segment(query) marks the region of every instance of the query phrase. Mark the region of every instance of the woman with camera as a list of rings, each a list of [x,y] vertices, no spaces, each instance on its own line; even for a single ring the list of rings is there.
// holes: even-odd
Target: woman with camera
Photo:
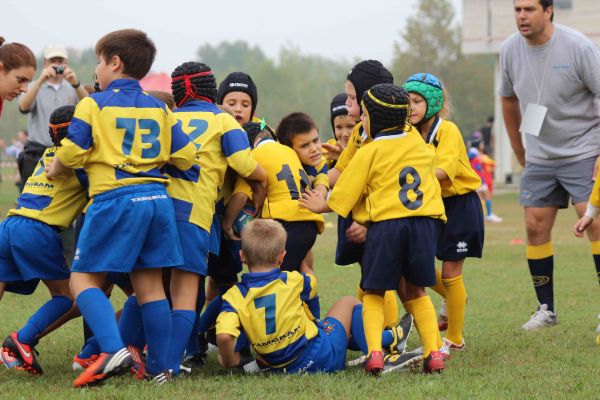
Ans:
[[[75,73],[68,65],[68,57],[65,47],[58,45],[47,46],[44,52],[44,67],[38,79],[30,84],[28,92],[21,96],[19,103],[19,110],[23,113],[28,115],[28,124],[29,140],[19,158],[18,163],[23,185],[32,173],[39,159],[43,154],[46,148],[53,145],[48,134],[48,124],[51,113],[57,108],[68,105],[74,105],[88,93],[78,79]]]

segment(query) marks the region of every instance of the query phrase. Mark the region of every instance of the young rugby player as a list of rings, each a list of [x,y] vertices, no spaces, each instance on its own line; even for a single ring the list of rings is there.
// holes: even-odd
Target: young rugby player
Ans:
[[[164,103],[142,91],[139,81],[150,70],[156,51],[154,44],[143,31],[125,29],[107,34],[98,41],[95,48],[99,63],[96,70],[101,91],[81,100],[77,106],[71,127],[47,173],[52,179],[70,168],[84,168],[89,175],[92,203],[86,212],[86,219],[80,235],[70,281],[71,291],[81,312],[97,339],[102,353],[74,382],[75,388],[96,384],[110,377],[125,372],[131,366],[131,356],[121,339],[111,303],[100,288],[107,272],[129,272],[140,306],[148,349],[147,372],[160,383],[169,377],[168,359],[171,333],[171,311],[163,289],[162,268],[183,265],[182,249],[178,239],[173,206],[164,187],[170,179],[159,170],[167,162],[182,170],[190,169],[195,163],[196,149]]]
[[[286,232],[279,222],[268,219],[258,219],[247,224],[241,234],[241,258],[248,265],[249,273],[242,275],[242,279],[223,296],[223,307],[217,321],[217,340],[219,347],[219,361],[223,367],[237,367],[240,363],[240,355],[235,350],[235,340],[244,329],[257,355],[257,360],[262,368],[274,373],[335,372],[344,369],[347,347],[367,351],[361,315],[362,307],[359,301],[352,297],[345,297],[335,303],[323,321],[314,321],[305,310],[304,304],[317,293],[315,276],[302,274],[296,271],[281,271],[280,266],[285,258]],[[404,345],[404,340],[398,340],[393,331],[385,331],[380,338],[380,344],[389,347]],[[413,361],[415,357],[386,364],[385,372],[400,368]]]
[[[37,165],[32,176],[27,180],[22,193],[17,200],[17,207],[8,211],[8,217],[0,225],[0,300],[5,290],[22,294],[32,294],[41,279],[48,288],[52,298],[32,315],[25,326],[17,332],[13,332],[4,340],[0,354],[6,367],[17,366],[33,374],[41,374],[43,371],[36,359],[34,347],[38,341],[37,336],[42,334],[48,327],[71,309],[73,302],[69,288],[69,271],[65,263],[62,244],[59,232],[69,227],[81,212],[87,201],[87,176],[82,169],[70,170],[64,175],[51,179],[46,178],[44,171],[47,164],[54,158],[61,139],[65,137],[74,112],[74,106],[63,106],[51,113],[49,129],[53,147],[47,149]]]
[[[384,294],[386,290],[400,289],[402,277],[405,281],[404,295],[406,307],[413,315],[424,345],[423,355],[425,372],[440,371],[444,369],[444,359],[439,350],[438,340],[439,334],[433,304],[423,288],[435,283],[435,252],[440,221],[445,219],[440,187],[434,172],[434,152],[422,139],[415,129],[404,131],[410,105],[407,93],[401,88],[392,84],[379,84],[366,91],[361,102],[363,112],[361,119],[366,133],[373,138],[373,142],[357,151],[338,181],[327,201],[316,193],[308,190],[300,203],[315,212],[327,212],[332,210],[343,216],[360,207],[364,210],[353,215],[359,223],[370,223],[362,266],[361,286],[365,293],[363,300],[363,319],[369,352],[365,365],[366,372],[377,374],[385,367],[380,339],[384,318]]]
[[[450,350],[461,350],[465,348],[462,332],[466,303],[466,292],[462,275],[462,269],[466,257],[481,257],[484,238],[484,223],[481,203],[476,192],[481,184],[481,179],[471,167],[462,135],[454,123],[444,119],[450,112],[446,94],[440,80],[428,73],[418,73],[409,77],[402,87],[410,94],[411,106],[410,120],[413,125],[417,127],[423,138],[434,148],[436,156],[436,176],[440,183],[447,221],[441,228],[436,255],[442,262],[441,273],[436,269],[436,285],[432,288],[446,299],[447,311],[447,332],[444,342]]]

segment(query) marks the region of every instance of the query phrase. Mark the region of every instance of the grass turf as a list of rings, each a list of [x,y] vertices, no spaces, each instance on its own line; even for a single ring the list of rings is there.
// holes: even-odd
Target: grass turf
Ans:
[[[39,360],[46,373],[38,378],[0,368],[0,398],[13,399],[87,398],[120,399],[138,398],[269,399],[292,398],[296,399],[334,398],[347,399],[428,398],[451,399],[474,398],[482,399],[511,398],[598,398],[600,391],[600,348],[594,345],[597,314],[600,310],[598,284],[587,241],[576,239],[570,231],[576,219],[573,209],[560,212],[554,229],[556,306],[560,322],[558,326],[535,333],[522,331],[520,327],[535,309],[536,304],[525,259],[525,245],[511,244],[512,239],[524,239],[523,212],[515,192],[496,195],[493,210],[505,220],[500,224],[487,224],[484,259],[466,261],[464,277],[469,297],[464,333],[468,349],[460,353],[454,353],[443,374],[434,376],[413,372],[390,373],[377,380],[364,375],[359,367],[333,375],[293,376],[245,376],[218,369],[215,354],[211,353],[208,366],[189,377],[182,378],[160,388],[125,377],[111,379],[101,388],[78,390],[70,388],[76,373],[71,371],[71,359],[81,346],[82,338],[81,319],[72,321],[38,344]],[[336,238],[334,218],[328,217],[328,227],[315,246],[315,268],[319,283],[323,314],[341,296],[355,293],[360,271],[357,266],[341,267],[333,265]],[[21,326],[32,312],[47,299],[47,291],[41,284],[36,294],[26,297],[6,293],[0,304],[0,335],[4,336]],[[0,210],[3,216],[14,203],[16,192],[11,182],[1,182],[0,187]],[[116,289],[111,299],[118,308],[124,302],[124,296]],[[420,345],[417,333],[412,333],[409,348]],[[439,305],[440,298],[431,291],[433,302]],[[351,352],[348,356],[353,358],[359,354]]]

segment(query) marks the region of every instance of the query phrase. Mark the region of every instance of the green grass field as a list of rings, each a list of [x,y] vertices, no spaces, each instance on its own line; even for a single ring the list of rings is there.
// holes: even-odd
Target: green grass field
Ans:
[[[220,370],[212,352],[206,368],[161,388],[126,377],[113,379],[101,388],[78,390],[71,389],[71,383],[76,375],[71,369],[71,359],[82,344],[81,320],[72,321],[38,344],[39,360],[47,374],[40,377],[31,377],[22,373],[0,369],[0,399],[90,398],[115,399],[153,398],[178,399],[198,398],[207,399],[398,399],[422,398],[435,399],[497,399],[564,398],[595,399],[600,397],[600,348],[593,343],[600,310],[600,293],[587,241],[575,239],[570,230],[576,219],[572,209],[560,212],[554,232],[556,268],[555,275],[556,303],[560,322],[558,326],[537,333],[526,333],[519,328],[529,317],[536,305],[524,256],[526,246],[509,244],[514,238],[524,239],[522,211],[515,193],[498,194],[495,200],[495,212],[504,218],[504,222],[496,225],[487,224],[485,254],[482,260],[468,260],[464,274],[469,296],[464,334],[468,348],[464,353],[454,353],[442,375],[426,376],[416,372],[391,373],[377,380],[364,375],[359,367],[334,375],[298,376],[244,376]],[[319,281],[322,310],[327,310],[336,299],[343,295],[353,294],[360,275],[357,266],[337,267],[333,263],[336,238],[333,223],[319,239],[315,249],[315,268]],[[0,336],[4,336],[21,326],[29,315],[47,299],[47,291],[41,286],[34,296],[26,297],[6,294],[0,305]],[[16,193],[11,182],[0,183],[0,210],[3,215],[13,205]],[[116,305],[121,305],[125,298],[116,289],[111,301]],[[420,345],[417,334],[413,334],[409,341],[411,348]],[[439,304],[439,297],[432,292],[433,303]]]

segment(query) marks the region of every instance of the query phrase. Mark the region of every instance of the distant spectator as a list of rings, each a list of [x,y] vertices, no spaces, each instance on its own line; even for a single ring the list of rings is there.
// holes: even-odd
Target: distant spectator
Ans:
[[[483,146],[483,152],[488,155],[493,156],[493,149],[494,137],[492,129],[494,122],[494,117],[490,115],[487,119],[486,123],[480,130],[482,136]]]

